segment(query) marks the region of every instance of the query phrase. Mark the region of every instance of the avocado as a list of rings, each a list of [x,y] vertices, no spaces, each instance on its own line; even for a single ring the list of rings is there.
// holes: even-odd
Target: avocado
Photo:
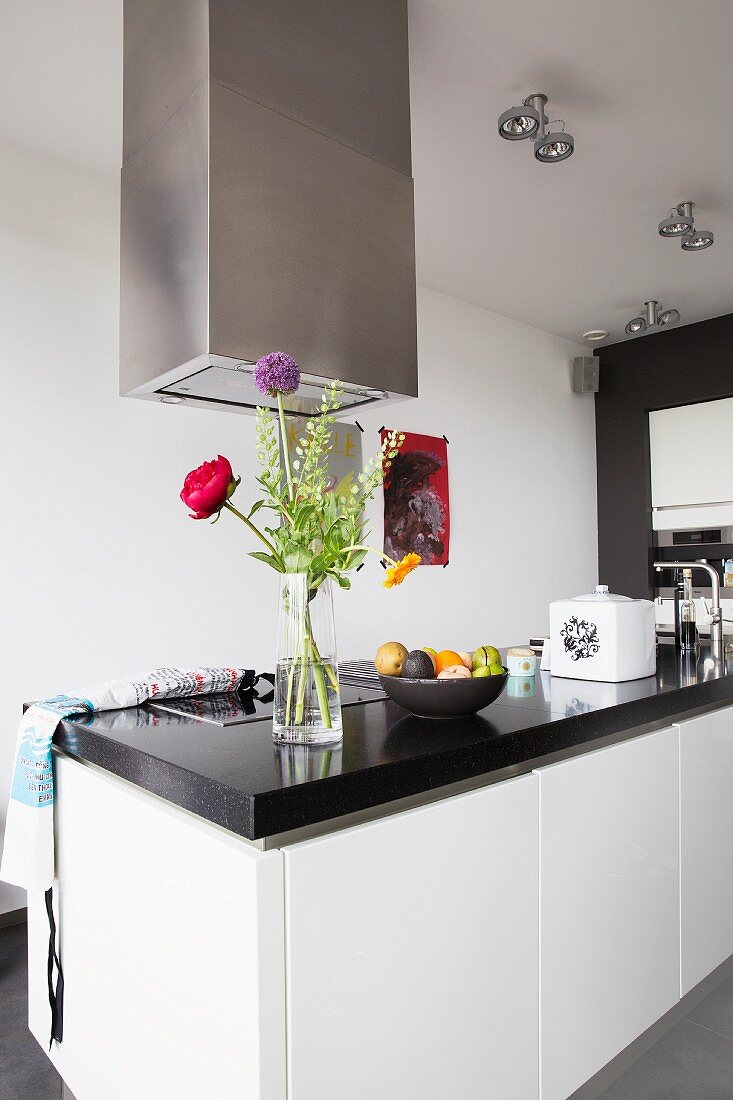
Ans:
[[[433,661],[430,656],[424,650],[418,649],[408,653],[404,661],[402,673],[403,678],[414,679],[435,679],[435,671]]]

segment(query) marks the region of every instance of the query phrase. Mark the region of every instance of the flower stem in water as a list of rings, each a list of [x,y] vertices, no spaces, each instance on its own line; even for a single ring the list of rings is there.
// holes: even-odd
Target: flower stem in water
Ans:
[[[302,651],[299,658],[301,666],[296,702],[295,717],[295,725],[303,725],[304,705],[308,674],[308,667],[309,639],[307,633],[304,635]]]
[[[317,695],[322,719],[326,728],[331,729],[332,723],[329,706],[327,690],[322,663],[315,656],[315,647],[313,644],[312,648],[314,652],[314,661],[313,668]]]

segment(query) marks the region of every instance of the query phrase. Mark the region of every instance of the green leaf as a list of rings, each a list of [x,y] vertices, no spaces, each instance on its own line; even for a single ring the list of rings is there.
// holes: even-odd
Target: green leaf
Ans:
[[[258,499],[253,505],[248,514],[248,518],[250,519],[267,503],[262,499]]]
[[[348,577],[340,574],[334,570],[326,570],[326,575],[332,577],[337,582],[341,589],[348,590],[351,588],[351,583]]]
[[[281,563],[271,554],[264,552],[257,551],[249,553],[249,556],[268,565],[280,573],[284,572]]]
[[[326,531],[324,535],[324,544],[331,546],[337,546],[338,527],[342,524],[348,523],[347,522],[346,516],[340,515],[335,518]],[[341,545],[345,545],[343,541]]]
[[[357,568],[366,559],[368,551],[364,550],[360,550],[350,554],[348,568],[351,569]]]
[[[308,572],[311,568],[314,555],[310,551],[296,546],[295,548],[287,550],[284,556],[285,572]]]
[[[293,518],[293,525],[296,532],[301,530],[316,511],[315,506],[311,503],[302,503],[296,509]]]

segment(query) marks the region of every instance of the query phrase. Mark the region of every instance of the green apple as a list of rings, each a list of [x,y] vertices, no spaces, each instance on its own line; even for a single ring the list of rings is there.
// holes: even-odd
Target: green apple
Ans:
[[[501,656],[499,650],[493,646],[481,646],[474,652],[472,660],[473,669],[494,664],[501,664]]]
[[[489,669],[491,675],[503,675],[505,671],[501,663],[492,662]]]
[[[472,675],[475,678],[483,678],[492,676],[491,668],[487,665],[483,665],[474,669]]]

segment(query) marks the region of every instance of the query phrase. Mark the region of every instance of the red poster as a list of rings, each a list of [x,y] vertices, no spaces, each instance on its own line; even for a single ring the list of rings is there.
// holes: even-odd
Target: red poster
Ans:
[[[397,561],[410,552],[420,554],[423,565],[443,565],[448,562],[449,554],[450,522],[447,446],[445,438],[409,433],[405,433],[405,440],[385,479],[384,486],[384,552]],[[382,429],[380,437],[385,438],[386,429]]]

